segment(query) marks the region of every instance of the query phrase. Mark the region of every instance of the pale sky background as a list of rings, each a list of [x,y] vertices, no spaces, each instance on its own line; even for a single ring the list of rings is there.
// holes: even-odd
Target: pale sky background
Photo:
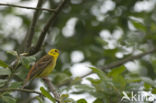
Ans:
[[[4,31],[5,33],[5,37],[9,35],[9,31],[15,30],[18,29],[13,36],[15,38],[19,41],[17,42],[21,42],[21,38],[23,38],[25,33],[25,31],[23,28],[19,29],[22,25],[22,20],[18,17],[11,14],[5,17],[2,17],[4,16],[0,14],[0,18],[2,23],[4,23],[4,30],[6,30],[8,31],[8,34],[6,34],[7,32],[5,31],[0,30],[0,34],[2,31],[2,35],[3,33]],[[72,52],[71,57],[72,62],[75,63],[70,69],[72,74],[73,74],[73,78],[84,75],[90,71],[90,70],[88,67],[92,66],[90,62],[88,62],[78,63],[84,59],[84,56],[82,52],[76,50]],[[106,49],[112,49],[120,45],[117,44],[117,40],[122,36],[123,32],[120,28],[116,29],[112,34],[107,30],[104,28],[99,34],[101,38],[103,38],[108,44],[108,46],[103,47]],[[115,3],[111,0],[105,0],[105,1],[100,8],[95,4],[91,9],[92,14],[95,15],[98,21],[103,21],[105,18],[105,14],[109,11],[113,10],[115,7]],[[137,12],[145,11],[148,12],[153,9],[156,2],[156,0],[143,0],[145,1],[141,1],[137,2],[133,9]],[[64,36],[67,38],[73,36],[75,32],[74,28],[76,23],[77,23],[78,18],[74,17],[69,18],[69,19],[64,27],[61,32],[63,33],[63,37]],[[26,6],[35,7],[37,3],[37,0],[26,1],[22,2],[19,3],[20,0],[0,0],[0,3],[4,3],[15,4]],[[75,95],[71,94],[70,97],[76,100],[83,98],[87,99],[88,103],[92,103],[96,98],[86,93],[86,94],[79,95]],[[139,63],[136,61],[132,61],[125,64],[125,65],[130,72],[136,71],[137,67],[138,69]],[[16,8],[15,12],[18,14],[25,14],[29,17],[32,18],[33,10],[24,9],[20,8]],[[119,52],[115,55],[119,58],[121,58],[126,54],[130,53],[134,50],[131,48],[126,48],[125,46],[126,52]],[[15,45],[14,43],[10,43],[12,44],[7,44],[2,47],[5,50],[13,50],[13,49]],[[5,54],[1,52],[0,53],[0,59],[5,60],[6,58]],[[44,84],[43,83],[39,81],[38,83],[38,87],[36,90],[40,91],[39,88],[40,86],[44,86]],[[91,84],[89,81],[84,78],[82,82],[84,84]],[[129,28],[130,26],[131,30],[135,30],[135,28],[130,22],[129,24]],[[89,77],[96,78],[98,78],[99,77],[95,74],[91,74],[93,75],[89,75]],[[142,19],[140,18],[136,18],[132,17],[132,19],[138,20],[138,22],[142,22]],[[83,0],[79,0],[76,2],[73,0],[72,0],[72,2],[77,3],[81,2]],[[0,10],[2,10],[6,7],[4,6],[0,6]],[[48,7],[48,3],[44,5],[45,8]],[[47,102],[45,103],[50,103],[50,102],[47,98],[46,100]],[[74,86],[73,89],[70,91],[68,93],[75,90]],[[136,55],[138,53],[140,53],[140,51],[136,51]],[[34,103],[38,103],[38,101],[34,101]],[[58,2],[61,0],[54,0]],[[96,25],[96,22],[94,22],[92,23]],[[67,93],[66,90],[64,93]],[[8,22],[9,19],[9,24]]]

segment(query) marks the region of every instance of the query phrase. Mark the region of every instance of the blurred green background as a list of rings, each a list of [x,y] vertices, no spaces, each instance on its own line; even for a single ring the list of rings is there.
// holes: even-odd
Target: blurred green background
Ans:
[[[120,102],[123,95],[123,91],[143,91],[154,94],[156,93],[156,80],[155,76],[156,72],[156,59],[155,54],[149,53],[145,56],[132,61],[128,61],[122,65],[114,67],[110,69],[105,68],[108,64],[110,65],[115,62],[118,62],[125,58],[134,56],[146,52],[155,48],[156,42],[156,0],[70,0],[64,7],[55,20],[53,26],[48,31],[40,51],[34,55],[25,57],[21,55],[20,62],[22,63],[14,73],[6,67],[16,59],[15,51],[19,52],[24,47],[23,40],[25,39],[25,35],[32,21],[34,10],[25,9],[5,6],[0,6],[0,89],[5,88],[5,84],[9,76],[13,74],[13,75],[6,88],[20,88],[31,66],[37,60],[48,52],[52,48],[58,48],[61,52],[56,67],[52,74],[49,77],[61,95],[62,103],[115,103]],[[46,103],[53,102],[44,97],[44,98],[30,93],[15,91],[6,91],[0,93],[0,103]],[[32,45],[35,45],[38,39],[43,27],[51,14],[51,12],[43,11],[40,14],[38,22],[36,27]],[[0,2],[35,7],[37,3],[37,0],[6,0],[1,0]],[[45,89],[47,88],[43,83],[41,79],[35,79],[25,88],[40,91],[39,89],[42,85]],[[42,7],[47,8],[56,8],[60,2],[60,0],[46,0]],[[89,73],[91,75],[84,76]],[[121,102],[127,102],[126,100]]]

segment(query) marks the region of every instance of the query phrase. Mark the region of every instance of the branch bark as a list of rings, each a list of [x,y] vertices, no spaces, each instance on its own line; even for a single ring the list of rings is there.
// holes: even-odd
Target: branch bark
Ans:
[[[32,21],[29,29],[26,35],[26,41],[25,39],[26,42],[25,43],[26,47],[25,48],[27,52],[32,43],[32,41],[34,34],[35,28],[37,23],[38,17],[39,19],[40,9],[37,9],[34,13]],[[43,0],[38,0],[38,3],[36,8],[41,8],[42,4],[43,4]]]
[[[44,77],[43,80],[47,85],[49,89],[53,94],[58,103],[61,103],[60,96],[60,95],[56,90],[54,86],[51,82],[47,77]]]
[[[43,96],[41,93],[33,90],[28,89],[24,89],[12,88],[2,88],[1,90],[0,88],[0,92],[11,91],[18,91],[31,93],[35,93]]]
[[[156,52],[156,48],[153,49],[148,51],[134,56],[130,56],[121,60],[120,60],[116,62],[114,62],[110,64],[103,67],[102,70],[107,69],[111,69],[122,65],[130,61],[138,59],[149,54]]]
[[[56,9],[56,10],[50,17],[46,24],[43,28],[43,29],[40,34],[39,38],[35,47],[34,49],[33,47],[29,53],[29,55],[32,55],[39,51],[41,47],[45,37],[50,27],[54,26],[52,25],[57,16],[60,12],[67,1],[70,1],[68,0],[62,0],[62,1],[58,6]]]
[[[15,7],[27,9],[38,10],[42,10],[50,12],[55,12],[55,9],[40,8],[30,7],[17,5],[13,4],[1,3],[0,4],[2,6],[6,6]]]

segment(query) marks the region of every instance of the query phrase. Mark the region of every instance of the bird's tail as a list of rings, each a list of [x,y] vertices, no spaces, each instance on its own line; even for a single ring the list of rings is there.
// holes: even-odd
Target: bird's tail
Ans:
[[[21,90],[22,88],[23,90],[26,85],[28,81],[25,79],[23,86],[22,85]]]
[[[30,78],[30,76],[28,74],[26,78],[24,81],[24,83],[22,87],[20,88],[24,89],[24,88],[28,82]]]

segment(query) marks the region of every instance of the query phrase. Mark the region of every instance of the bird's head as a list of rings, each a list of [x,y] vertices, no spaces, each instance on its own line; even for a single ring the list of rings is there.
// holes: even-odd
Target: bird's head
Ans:
[[[60,56],[59,55],[59,50],[57,49],[51,49],[48,53],[48,55],[56,57]]]

